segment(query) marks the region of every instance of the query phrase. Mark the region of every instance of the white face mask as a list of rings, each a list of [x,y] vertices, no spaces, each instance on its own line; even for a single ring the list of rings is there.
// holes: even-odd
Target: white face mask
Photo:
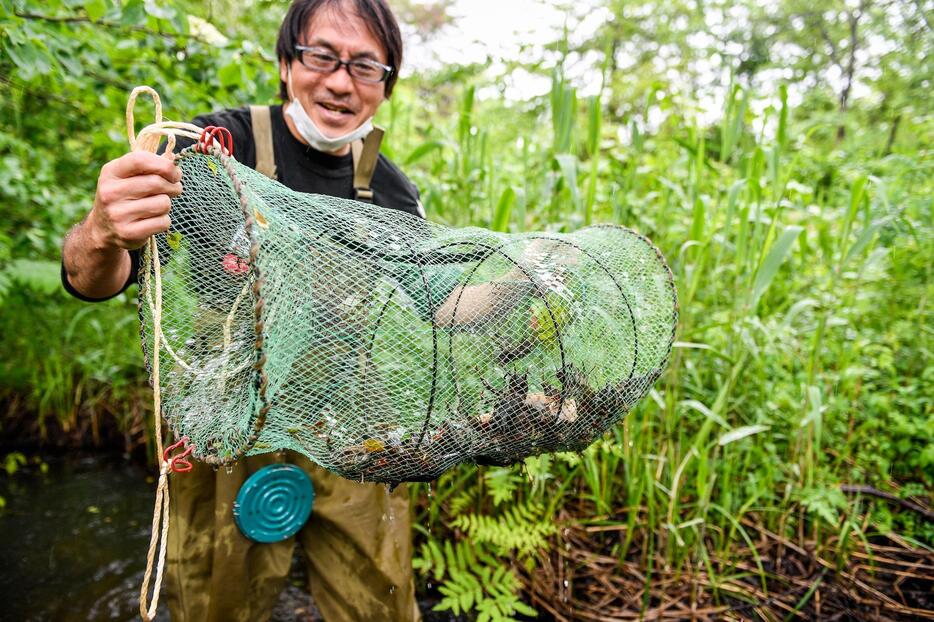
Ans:
[[[344,135],[336,137],[327,137],[310,118],[297,98],[292,95],[291,101],[285,111],[292,119],[299,134],[311,147],[319,151],[330,153],[337,151],[352,142],[363,138],[373,130],[372,117],[368,119],[358,128]],[[287,85],[291,96],[291,70],[289,66]]]

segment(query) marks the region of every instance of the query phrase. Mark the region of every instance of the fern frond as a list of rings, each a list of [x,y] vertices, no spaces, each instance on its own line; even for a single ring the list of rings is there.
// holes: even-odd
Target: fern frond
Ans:
[[[459,493],[451,499],[450,504],[449,513],[456,516],[475,504],[477,496],[477,489],[473,487],[470,487]]]
[[[512,468],[495,468],[487,471],[484,475],[490,496],[492,496],[495,505],[498,506],[505,501],[511,501],[515,499],[516,490],[522,482],[521,477],[515,473]]]
[[[557,527],[550,517],[542,517],[543,509],[538,503],[528,503],[514,505],[498,516],[471,514],[462,515],[454,518],[450,526],[466,532],[473,541],[492,545],[499,554],[506,555],[513,551],[523,556],[528,555],[546,546],[548,537],[556,533]]]

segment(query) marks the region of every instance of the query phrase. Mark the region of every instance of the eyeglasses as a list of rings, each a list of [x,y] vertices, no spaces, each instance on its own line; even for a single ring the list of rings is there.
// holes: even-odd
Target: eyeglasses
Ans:
[[[297,45],[295,49],[301,63],[310,70],[323,73],[331,73],[338,70],[341,66],[345,66],[350,76],[356,80],[367,83],[379,83],[387,80],[394,71],[393,67],[384,65],[376,61],[363,59],[359,60],[344,61],[325,48],[309,47]]]

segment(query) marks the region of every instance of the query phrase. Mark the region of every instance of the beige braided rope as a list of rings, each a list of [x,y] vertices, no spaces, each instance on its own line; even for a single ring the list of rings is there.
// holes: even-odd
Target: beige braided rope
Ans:
[[[157,455],[160,465],[152,523],[152,531],[147,556],[147,563],[140,594],[140,613],[143,620],[150,622],[155,618],[164,569],[169,522],[170,497],[168,483],[168,475],[171,469],[171,461],[165,459],[162,439],[160,361],[160,354],[163,338],[161,325],[162,305],[162,280],[156,239],[153,235],[147,242],[152,260],[155,293],[153,301],[149,270],[145,274],[145,287],[153,315],[154,339],[152,362],[153,392],[155,435]],[[200,136],[201,128],[192,124],[162,121],[161,100],[155,90],[145,85],[133,89],[129,98],[126,111],[127,134],[132,151],[145,151],[156,153],[163,135],[168,137],[168,144],[164,156],[174,160],[173,148],[176,134],[196,139]],[[136,99],[141,94],[147,94],[153,99],[155,107],[155,122],[135,134],[134,110]],[[156,573],[151,604],[147,603],[150,581],[154,564],[156,564]],[[156,563],[157,548],[159,557]]]
[[[152,523],[152,533],[147,556],[147,565],[140,594],[140,612],[144,621],[151,622],[155,617],[164,569],[169,521],[170,502],[168,481],[173,459],[164,455],[162,436],[160,362],[160,354],[163,347],[173,360],[186,370],[191,371],[191,367],[183,361],[171,347],[162,331],[162,288],[161,265],[156,237],[152,236],[147,243],[152,270],[144,272],[145,297],[153,317],[153,349],[151,360],[156,445],[160,466]],[[131,92],[126,111],[127,134],[132,151],[156,152],[164,135],[168,141],[164,155],[172,160],[190,155],[191,147],[177,155],[172,152],[176,135],[199,141],[204,128],[188,123],[162,121],[160,96],[151,87],[139,86]],[[237,307],[248,291],[253,294],[256,338],[255,346],[256,360],[252,365],[257,375],[257,390],[262,403],[244,443],[231,455],[224,457],[210,455],[198,456],[202,461],[215,466],[232,464],[250,450],[256,442],[264,425],[269,409],[265,396],[268,380],[265,370],[263,307],[265,303],[261,295],[263,280],[256,265],[259,246],[254,239],[250,251],[250,263],[254,277],[250,289],[245,286],[232,309],[225,325],[225,342],[229,342],[229,325]],[[244,224],[249,229],[253,227],[254,215],[240,181],[234,171],[231,157],[219,146],[210,145],[199,148],[201,152],[217,156],[229,176],[240,201],[244,216]],[[153,99],[155,107],[155,121],[135,134],[134,106],[139,94],[147,94]],[[146,603],[154,564],[156,572],[151,605]]]

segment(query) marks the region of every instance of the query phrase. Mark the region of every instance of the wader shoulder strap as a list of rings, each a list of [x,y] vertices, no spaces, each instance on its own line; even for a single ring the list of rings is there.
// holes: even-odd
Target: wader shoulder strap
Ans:
[[[370,186],[373,175],[377,164],[380,146],[384,133],[383,129],[379,127],[374,127],[364,140],[351,142],[351,150],[353,155],[354,173],[353,183],[355,199],[359,201],[372,202],[373,198],[373,192]]]
[[[363,141],[354,141],[351,145],[354,173],[353,183],[355,199],[361,201],[372,202],[373,194],[370,184],[374,173],[384,132],[383,128],[375,127]],[[272,136],[270,109],[266,106],[250,106],[254,141],[256,149],[256,170],[272,179],[277,179],[275,159]]]
[[[270,110],[269,106],[250,106],[253,134],[256,151],[256,171],[276,181],[277,177],[272,135]]]

